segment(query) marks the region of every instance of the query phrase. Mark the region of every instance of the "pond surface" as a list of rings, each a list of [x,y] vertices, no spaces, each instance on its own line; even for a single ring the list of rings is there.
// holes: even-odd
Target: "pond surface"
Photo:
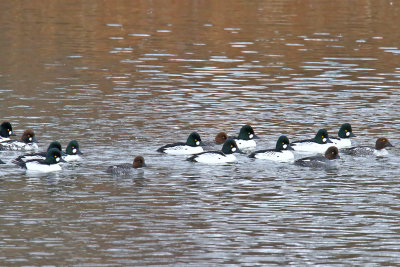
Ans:
[[[0,2],[0,121],[11,121],[18,138],[25,129],[32,128],[36,133],[41,151],[52,141],[59,140],[64,149],[70,140],[78,139],[85,161],[66,165],[61,172],[46,174],[27,173],[10,162],[20,152],[0,152],[0,158],[8,164],[0,166],[0,265],[79,265],[83,266],[110,265],[244,265],[400,265],[400,184],[399,180],[400,48],[400,4],[395,1],[244,1],[4,1]],[[256,149],[272,148],[281,134],[287,135],[292,141],[313,137],[318,129],[326,128],[333,137],[344,122],[350,122],[357,137],[353,140],[355,145],[373,145],[377,137],[386,136],[394,146],[386,158],[342,156],[336,168],[311,169],[288,164],[252,160],[240,154],[236,164],[211,166],[187,162],[183,156],[170,156],[157,153],[156,149],[165,144],[185,140],[191,131],[198,131],[205,142],[211,142],[220,130],[236,136],[243,124],[251,124],[259,138]],[[147,167],[130,177],[113,177],[104,172],[108,165],[133,161],[135,155],[144,155]]]

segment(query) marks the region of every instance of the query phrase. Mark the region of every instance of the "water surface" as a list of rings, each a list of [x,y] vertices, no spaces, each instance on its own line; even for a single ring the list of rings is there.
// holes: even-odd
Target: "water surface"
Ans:
[[[398,32],[400,5],[394,1],[271,1],[204,1],[16,1],[0,3],[0,108],[1,120],[11,121],[18,136],[29,127],[36,132],[40,148],[44,150],[51,141],[59,140],[64,148],[73,138],[79,141],[85,161],[65,166],[62,172],[41,175],[26,173],[10,162],[19,152],[0,152],[0,158],[8,163],[0,168],[0,260],[2,265],[216,265],[400,265],[399,240],[399,149],[391,148],[389,157],[352,158],[344,155],[336,168],[311,169],[248,159],[245,155],[239,155],[237,164],[222,166],[208,166],[186,162],[185,157],[162,155],[155,150],[166,143],[185,141],[190,132],[198,131],[204,141],[211,142],[220,130],[235,136],[243,124],[251,124],[261,138],[257,142],[259,149],[272,148],[283,133],[293,140],[313,137],[318,129],[325,128],[334,136],[343,122],[352,123],[357,145],[373,145],[377,137],[384,136],[399,147],[400,79]],[[104,172],[108,165],[132,161],[138,154],[145,156],[148,167],[131,177],[113,177]]]

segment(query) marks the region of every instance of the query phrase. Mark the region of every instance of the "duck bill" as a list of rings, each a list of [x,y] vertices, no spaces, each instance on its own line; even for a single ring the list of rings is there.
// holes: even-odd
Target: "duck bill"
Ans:
[[[32,138],[32,143],[37,143],[37,138],[35,137]]]
[[[252,139],[261,139],[256,135],[254,134]]]
[[[334,143],[329,139],[327,139],[326,143]]]
[[[287,150],[293,150],[294,152],[294,148],[290,145],[288,145],[287,148]]]
[[[66,161],[62,158],[61,157],[59,162],[68,162]]]
[[[387,147],[394,147],[389,141],[386,146]]]
[[[349,136],[350,137],[356,137],[356,135],[355,135],[351,132]]]
[[[79,150],[77,150],[76,154],[79,155],[83,155],[83,153]]]
[[[8,135],[12,136],[16,136],[17,135],[13,132],[12,132]]]

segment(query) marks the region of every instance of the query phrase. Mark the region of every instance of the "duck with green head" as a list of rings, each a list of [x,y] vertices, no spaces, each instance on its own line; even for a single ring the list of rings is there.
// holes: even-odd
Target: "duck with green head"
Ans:
[[[200,153],[193,156],[187,159],[188,161],[205,163],[208,164],[220,164],[231,163],[236,161],[236,157],[232,154],[235,153],[242,153],[233,139],[227,139],[222,148],[221,151],[209,151]]]
[[[188,137],[186,143],[182,142],[164,145],[157,150],[158,152],[165,153],[173,155],[184,155],[197,154],[203,152],[202,144],[203,146],[203,144],[199,134],[196,132],[192,132]]]
[[[12,162],[16,164],[26,162],[30,160],[45,160],[49,150],[53,148],[55,148],[61,151],[62,151],[61,145],[58,141],[55,141],[51,142],[46,151],[43,152],[31,153],[19,156],[20,157],[15,158]]]
[[[254,152],[249,155],[250,158],[262,159],[281,162],[290,162],[294,160],[294,155],[292,151],[294,150],[291,146],[289,140],[286,136],[280,136],[277,141],[275,149],[259,150]]]
[[[71,140],[67,146],[66,151],[67,152],[63,153],[63,159],[67,162],[78,161],[82,159],[81,155],[84,154],[80,151],[79,147],[79,143],[75,140]]]
[[[349,123],[345,123],[343,124],[342,124],[338,132],[338,137],[331,137],[330,139],[333,143],[338,149],[347,148],[351,147],[352,146],[351,139],[349,138],[354,137],[356,136],[353,134],[351,125]]]
[[[304,152],[317,153],[319,153],[324,154],[328,147],[332,145],[332,141],[329,138],[328,132],[324,129],[320,129],[317,133],[314,138],[298,141],[293,142],[290,144],[295,151]]]
[[[234,139],[239,149],[252,149],[256,147],[256,143],[254,139],[258,139],[259,138],[255,133],[251,125],[244,125],[240,130],[238,137],[234,137],[233,139]]]
[[[61,171],[61,166],[58,164],[63,161],[62,158],[61,151],[56,148],[53,148],[48,151],[45,160],[39,159],[28,160],[27,162],[18,163],[16,164],[23,168],[30,171],[45,172]]]

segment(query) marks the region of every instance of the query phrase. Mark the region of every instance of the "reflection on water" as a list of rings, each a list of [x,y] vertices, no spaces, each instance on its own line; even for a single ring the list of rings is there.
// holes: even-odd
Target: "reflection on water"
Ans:
[[[355,144],[373,145],[377,137],[386,135],[396,147],[400,138],[397,132],[400,72],[397,22],[400,6],[395,2],[375,3],[360,0],[344,3],[296,1],[254,1],[218,2],[212,1],[160,2],[122,1],[29,2],[15,1],[1,3],[0,30],[0,92],[2,120],[11,121],[18,136],[27,128],[34,128],[42,150],[53,140],[59,140],[64,148],[70,140],[78,139],[86,161],[64,166],[63,172],[42,175],[26,173],[9,163],[19,152],[0,152],[0,158],[9,164],[0,167],[0,203],[2,208],[0,238],[0,262],[4,265],[82,264],[91,265],[196,264],[278,265],[353,264],[400,264],[397,242],[399,212],[398,201],[398,148],[391,149],[391,156],[383,158],[354,158],[343,155],[337,168],[318,170],[254,160],[239,154],[237,164],[213,167],[185,162],[185,158],[160,154],[154,151],[163,144],[186,140],[188,133],[197,130],[204,141],[211,142],[220,130],[236,136],[243,124],[250,123],[261,138],[257,142],[260,149],[273,147],[278,136],[285,134],[292,140],[313,137],[317,129],[325,128],[334,136],[343,122],[350,122],[356,135]],[[131,161],[139,153],[146,158],[147,168],[131,177],[113,177],[104,172],[108,165]]]

